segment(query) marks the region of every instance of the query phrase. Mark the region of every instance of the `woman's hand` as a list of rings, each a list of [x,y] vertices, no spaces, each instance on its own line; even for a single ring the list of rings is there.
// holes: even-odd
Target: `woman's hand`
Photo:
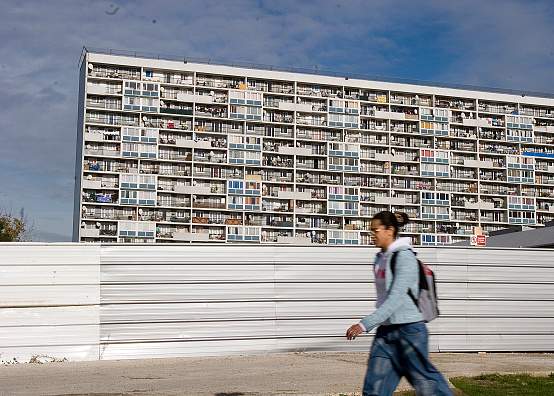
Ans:
[[[356,338],[359,335],[364,332],[364,331],[360,325],[358,324],[354,324],[356,325],[352,325],[348,330],[347,329],[346,336],[348,340],[352,340]]]

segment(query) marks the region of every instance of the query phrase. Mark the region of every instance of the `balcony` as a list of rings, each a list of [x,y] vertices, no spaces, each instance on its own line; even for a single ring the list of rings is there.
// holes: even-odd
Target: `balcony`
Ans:
[[[216,209],[226,209],[226,205],[225,203],[205,202],[199,201],[197,201],[193,203],[193,208],[197,208]]]
[[[100,229],[96,228],[81,228],[80,231],[80,237],[83,238],[96,238],[100,237]]]
[[[103,100],[99,101],[95,101],[88,99],[87,98],[86,106],[92,108],[104,109],[117,110],[121,110],[121,105],[122,105],[121,101],[117,101],[115,102]]]
[[[407,203],[407,202],[406,198],[402,197],[396,197],[380,196],[376,196],[373,202],[376,204],[395,205],[403,205]]]
[[[313,110],[312,105],[307,103],[301,104],[302,103],[284,102],[278,102],[278,106],[279,110],[288,111],[310,112],[314,111]]]
[[[537,132],[543,132],[554,133],[554,125],[548,125],[550,126],[542,125],[544,126],[538,125],[534,127],[534,130]]]
[[[289,199],[306,200],[310,200],[311,198],[311,190],[309,191],[300,192],[288,191],[278,191],[277,197],[280,199]]]
[[[100,180],[93,180],[83,179],[82,182],[82,188],[85,189],[101,189],[102,187],[102,181]]]
[[[208,149],[212,148],[212,142],[208,141],[197,141],[190,139],[177,139],[174,144],[178,147],[187,148]],[[160,143],[164,143],[164,142],[160,140]]]
[[[290,244],[306,246],[312,244],[312,242],[311,238],[307,237],[295,236],[297,237],[287,236],[277,236],[277,243],[282,244]]]
[[[139,126],[139,122],[138,118],[129,118],[131,119],[109,116],[92,116],[88,113],[85,118],[85,123],[91,123],[107,125],[128,126]]]
[[[311,149],[296,147],[283,146],[279,146],[278,149],[278,154],[291,155],[310,156],[312,155],[312,151]]]
[[[90,142],[120,142],[120,136],[119,132],[105,131],[93,130],[95,131],[85,131],[84,136],[84,140]]]
[[[193,233],[184,231],[177,231],[172,234],[172,239],[179,241],[191,242],[194,241],[209,241],[210,239],[210,234],[206,232]]]
[[[223,96],[222,99],[217,100],[215,99],[219,99],[214,95],[203,95],[184,93],[178,92],[176,98],[178,101],[189,102],[200,103],[204,104],[219,103],[223,103],[227,102],[227,97]]]
[[[195,113],[195,115],[200,117],[202,116],[209,117],[222,118],[226,118],[227,116],[227,112],[226,107],[206,106],[196,106]]]
[[[491,161],[473,160],[463,160],[463,165],[465,166],[479,168],[486,168],[488,169],[495,168],[495,164]]]
[[[192,116],[193,114],[193,110],[189,108],[181,108],[163,107],[161,108],[160,109],[160,113],[169,114],[175,114],[179,115]]]
[[[488,210],[495,209],[495,206],[493,202],[486,202],[482,201],[474,202],[470,202],[466,201],[465,203],[464,201],[464,207],[468,209],[479,209]]]
[[[96,156],[100,156],[119,157],[120,155],[120,151],[118,150],[98,149],[86,148],[85,151],[85,155]]]
[[[116,85],[94,84],[88,83],[86,90],[87,94],[96,95],[122,95],[122,89],[120,85]]]

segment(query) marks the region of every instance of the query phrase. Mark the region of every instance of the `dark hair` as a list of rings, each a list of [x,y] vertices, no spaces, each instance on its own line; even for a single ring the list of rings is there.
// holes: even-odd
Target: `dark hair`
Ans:
[[[383,211],[378,213],[373,216],[373,220],[379,220],[385,228],[390,228],[390,227],[394,228],[394,237],[396,237],[398,233],[400,228],[407,224],[409,222],[409,218],[407,214],[403,212],[397,212]]]

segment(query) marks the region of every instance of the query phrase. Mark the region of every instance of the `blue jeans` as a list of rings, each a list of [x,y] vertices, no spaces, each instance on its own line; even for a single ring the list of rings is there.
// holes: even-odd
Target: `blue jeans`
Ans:
[[[405,376],[410,383],[415,388],[417,396],[453,396],[445,379],[429,360],[428,353],[428,332],[424,322],[405,324],[380,326],[377,330],[371,349],[366,376],[364,381],[363,396],[387,396],[393,394],[401,378]]]

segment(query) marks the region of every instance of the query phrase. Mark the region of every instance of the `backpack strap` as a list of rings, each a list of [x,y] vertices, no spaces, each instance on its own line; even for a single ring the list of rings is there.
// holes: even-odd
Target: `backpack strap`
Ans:
[[[392,253],[391,260],[391,271],[393,275],[393,284],[395,280],[395,271],[397,255],[400,252],[396,251]],[[409,296],[418,309],[419,311],[419,307],[416,299],[410,288],[408,288],[408,292],[407,292]],[[420,276],[420,266],[418,261],[418,276]],[[415,256],[415,252],[412,251],[414,254]],[[392,289],[392,284],[391,287]]]

